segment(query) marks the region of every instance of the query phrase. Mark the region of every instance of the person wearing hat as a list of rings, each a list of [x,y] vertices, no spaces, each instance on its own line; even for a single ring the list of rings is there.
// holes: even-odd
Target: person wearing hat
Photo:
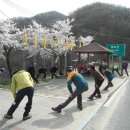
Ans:
[[[53,107],[52,110],[57,112],[60,113],[62,109],[66,107],[73,99],[77,97],[77,108],[80,110],[82,110],[82,93],[88,90],[88,84],[86,79],[80,74],[75,71],[74,71],[72,67],[68,67],[67,70],[67,86],[70,93],[70,95],[67,100],[63,103],[62,103],[56,107]],[[72,88],[71,84],[72,84],[73,82],[76,88],[73,92]]]
[[[15,110],[16,110],[20,103],[26,95],[28,98],[28,102],[27,102],[25,107],[25,111],[23,115],[23,120],[26,120],[32,117],[31,116],[29,113],[32,107],[32,103],[34,91],[34,83],[32,78],[29,72],[28,72],[24,70],[19,70],[15,72],[14,73],[14,74],[12,78],[11,89],[13,94],[14,100],[14,101],[8,111],[7,114],[4,115],[4,117],[8,119],[12,119],[13,118],[13,114]]]

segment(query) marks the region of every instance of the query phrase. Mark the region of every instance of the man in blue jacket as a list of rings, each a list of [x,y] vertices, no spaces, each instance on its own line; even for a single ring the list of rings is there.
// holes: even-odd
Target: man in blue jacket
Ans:
[[[111,73],[111,69],[110,71],[106,65],[104,69],[105,71],[105,75],[108,81],[108,85],[102,90],[108,90],[108,88],[113,86],[112,79],[113,81],[114,76],[112,72]]]
[[[82,93],[88,90],[88,85],[87,81],[83,76],[72,69],[72,67],[69,67],[67,70],[67,84],[69,92],[71,93],[67,100],[63,103],[57,106],[58,107],[53,107],[52,110],[57,112],[60,113],[62,109],[66,107],[73,99],[77,97],[77,108],[80,110],[82,110]],[[73,82],[76,88],[73,92],[72,88],[71,84],[72,84]]]

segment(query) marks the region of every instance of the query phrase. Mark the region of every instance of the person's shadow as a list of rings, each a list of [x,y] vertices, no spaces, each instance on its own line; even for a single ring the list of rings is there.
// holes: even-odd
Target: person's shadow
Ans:
[[[3,117],[0,121],[0,130],[5,130],[10,129],[22,123],[24,121],[20,120],[11,124],[7,126],[2,128],[3,125],[7,123],[6,122],[10,119],[7,119]]]
[[[52,129],[61,128],[68,125],[72,123],[74,119],[72,115],[72,113],[78,111],[75,107],[70,108],[68,111],[64,111],[64,115],[62,111],[62,114],[54,112],[48,113],[50,114],[54,116],[55,117],[53,117],[49,119],[49,116],[48,119],[40,119],[33,122],[32,124],[39,127],[44,128],[48,128]]]
[[[54,115],[53,116],[55,117],[49,118],[48,116],[48,119],[40,119],[33,122],[32,123],[32,124],[41,128],[46,128],[55,129],[62,128],[70,124],[74,121],[73,115],[71,115],[75,112],[80,112],[80,110],[77,110],[79,109],[75,107],[77,106],[74,106],[70,108],[64,110],[64,114],[63,112],[61,113],[52,112],[48,114]],[[86,107],[89,107],[95,104],[96,103],[91,103],[88,102],[84,103],[84,108],[82,109],[86,109]]]

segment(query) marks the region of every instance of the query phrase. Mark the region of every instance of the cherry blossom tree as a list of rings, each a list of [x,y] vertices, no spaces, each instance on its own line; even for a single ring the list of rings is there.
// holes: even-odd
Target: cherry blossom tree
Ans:
[[[56,23],[52,25],[52,28],[50,29],[43,27],[35,21],[32,21],[32,25],[28,26],[30,27],[26,29],[28,36],[28,45],[27,45],[29,52],[30,56],[29,54],[28,58],[33,56],[37,54],[37,53],[41,53],[40,54],[43,59],[47,59],[49,58],[53,59],[51,60],[52,62],[54,58],[54,62],[57,62],[58,57],[63,54],[69,51],[69,46],[67,50],[66,45],[66,40],[68,40],[68,45],[69,43],[69,41],[73,40],[74,42],[74,37],[72,35],[73,33],[71,31],[72,25],[70,25],[73,20],[65,19],[67,20],[61,21],[56,21]],[[38,47],[34,48],[33,41],[34,37],[34,33],[36,34],[37,40],[37,46]],[[46,45],[44,45],[44,37],[46,37]]]
[[[13,49],[16,50],[14,49],[20,48],[21,45],[19,43],[16,37],[17,37],[19,30],[12,21],[8,20],[4,21],[0,21],[0,34],[1,32],[0,37],[1,41],[0,39],[1,49],[2,49],[1,52],[2,52],[1,54],[6,61],[8,70],[9,71],[10,79],[12,76],[12,70],[10,62],[10,54]]]
[[[60,55],[61,57],[64,53],[65,58],[65,62],[64,69],[65,71],[67,64],[67,54],[66,56],[67,52],[68,52],[74,48],[75,44],[75,37],[73,35],[72,30],[71,32],[72,27],[71,23],[75,20],[73,19],[71,20],[67,18],[66,20],[60,21],[56,21],[56,23],[52,25],[52,29],[51,32],[54,37],[55,43],[55,47],[53,48],[53,52],[56,56],[56,58],[55,62],[59,61],[57,59],[59,58],[60,61]],[[60,67],[60,64],[59,65]]]

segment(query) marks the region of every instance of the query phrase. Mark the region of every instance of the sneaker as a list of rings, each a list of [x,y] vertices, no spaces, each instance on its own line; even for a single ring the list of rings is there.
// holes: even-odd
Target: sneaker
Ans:
[[[83,109],[82,106],[77,106],[78,109],[81,110]]]
[[[105,88],[102,90],[107,91],[108,91],[108,88]]]
[[[101,95],[97,95],[94,97],[98,98],[101,98]]]
[[[29,114],[28,115],[23,117],[23,121],[24,121],[31,118],[32,116],[33,115]]]
[[[93,97],[89,96],[91,97],[88,97],[89,100],[93,100]]]
[[[13,118],[13,116],[6,114],[5,113],[4,118],[11,119]]]
[[[111,84],[110,87],[113,87],[113,84]]]
[[[53,108],[52,109],[53,111],[57,111],[55,112],[61,113],[61,109]]]

